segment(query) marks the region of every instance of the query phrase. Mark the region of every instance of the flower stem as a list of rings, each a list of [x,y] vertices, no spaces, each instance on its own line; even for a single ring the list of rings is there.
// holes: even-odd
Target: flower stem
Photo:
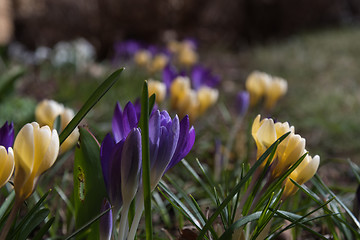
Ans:
[[[144,205],[143,196],[144,196],[143,192],[140,187],[140,189],[136,198],[136,202],[135,209],[136,209],[135,213],[131,227],[127,240],[134,240],[135,238],[136,232],[138,228],[139,223],[144,209]]]
[[[125,240],[125,229],[127,225],[128,215],[130,204],[125,204],[124,203],[123,208],[121,212],[121,215],[119,227],[119,232],[118,239],[121,240]]]
[[[9,216],[5,225],[2,230],[0,237],[0,239],[6,239],[6,238],[11,227],[12,226],[18,212],[23,201],[22,200],[15,197],[15,201]]]

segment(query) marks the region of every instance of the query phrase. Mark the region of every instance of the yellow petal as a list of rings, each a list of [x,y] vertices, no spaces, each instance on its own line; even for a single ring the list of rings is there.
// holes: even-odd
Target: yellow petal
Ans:
[[[199,113],[200,115],[204,113],[208,108],[216,103],[219,94],[217,89],[215,89],[208,87],[204,86],[199,89],[197,93],[197,97],[200,105],[199,108]]]
[[[35,114],[36,120],[41,126],[47,125],[51,127],[52,128],[55,120],[57,116],[58,116],[63,112],[64,108],[65,107],[61,104],[60,104],[53,100],[49,100],[45,99],[38,104],[35,110]]]
[[[42,159],[38,159],[41,160],[41,163],[38,170],[36,174],[36,176],[38,176],[51,167],[54,163],[59,153],[59,138],[56,130],[53,130],[49,133],[51,134],[50,137],[48,147],[47,147]]]
[[[5,148],[6,147],[0,146],[0,159],[1,163],[0,168],[0,188],[6,184],[12,175],[14,168],[14,164],[15,166],[13,151],[11,147],[8,148],[8,150],[7,152]]]
[[[148,81],[148,88],[149,96],[153,95],[151,94],[156,94],[156,101],[157,103],[161,103],[165,98],[166,94],[166,85],[163,83],[162,82],[150,79]]]

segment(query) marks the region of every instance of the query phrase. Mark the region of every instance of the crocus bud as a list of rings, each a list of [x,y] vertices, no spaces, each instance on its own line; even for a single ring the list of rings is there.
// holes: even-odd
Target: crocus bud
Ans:
[[[121,156],[121,185],[122,197],[124,205],[130,204],[134,197],[138,189],[140,178],[142,154],[141,147],[141,134],[139,128],[135,128],[131,130],[126,139],[123,146]]]
[[[12,123],[8,124],[8,122],[5,122],[3,126],[0,129],[0,146],[4,146],[5,148],[6,149],[13,146],[14,138],[14,124]]]
[[[16,168],[15,170],[14,185],[16,195],[18,199],[25,200],[31,195],[35,187],[39,176],[53,165],[59,153],[59,138],[56,130],[51,130],[48,126],[40,127],[38,123],[35,122],[27,124],[21,129],[16,137],[14,144],[14,156]]]
[[[135,63],[141,66],[147,66],[149,63],[151,59],[151,55],[150,51],[146,50],[139,50],[141,51],[137,51],[134,56]]]
[[[248,92],[246,91],[242,91],[238,93],[236,97],[236,109],[238,114],[242,116],[243,114],[244,116],[247,111],[249,106],[250,99],[250,96]]]
[[[156,96],[156,101],[157,103],[161,103],[165,98],[166,94],[166,85],[163,83],[162,82],[150,79],[148,81],[148,88],[149,96],[151,96],[153,94],[157,95]]]
[[[53,100],[49,100],[45,99],[38,104],[35,110],[35,116],[36,120],[40,125],[41,126],[47,125],[51,128],[53,128],[53,125],[55,120],[64,110],[64,106]]]
[[[202,86],[197,92],[197,96],[199,103],[199,113],[200,115],[204,113],[208,108],[216,103],[219,94],[217,89],[214,89],[206,86]]]
[[[287,81],[281,78],[277,77],[273,77],[272,81],[270,81],[270,83],[266,89],[265,96],[265,108],[269,110],[270,110],[274,107],[276,103],[279,99],[280,98],[286,94],[288,86]]]
[[[279,177],[285,173],[303,154],[305,150],[305,139],[300,137],[300,135],[292,133],[290,133],[278,146],[276,153],[276,155],[277,159],[271,167],[271,175],[273,179],[275,179]]]
[[[256,105],[263,96],[265,93],[267,88],[271,81],[271,76],[265,73],[257,71],[255,71],[250,74],[246,80],[246,89],[250,94],[250,105],[252,106]]]
[[[255,141],[257,148],[257,158],[259,158],[277,139],[276,130],[275,128],[273,119],[270,119],[266,118],[260,121],[260,115],[258,115],[255,119],[252,126],[252,135]],[[266,161],[263,161],[263,166],[265,165]]]
[[[12,148],[10,146],[7,151],[4,146],[0,146],[0,188],[6,184],[12,175],[14,168],[15,163],[14,160],[14,156]]]
[[[319,166],[320,161],[320,157],[317,155],[312,158],[310,155],[307,155],[300,164],[289,176],[285,182],[285,188],[283,194],[283,198],[286,198],[296,193],[298,189],[298,187],[290,181],[290,178],[297,182],[300,186],[312,178],[315,174]]]

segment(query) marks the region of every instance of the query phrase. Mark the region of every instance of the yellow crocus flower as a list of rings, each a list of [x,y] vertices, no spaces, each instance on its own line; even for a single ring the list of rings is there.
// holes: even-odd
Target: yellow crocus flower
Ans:
[[[52,129],[54,128],[53,124],[57,117],[60,115],[61,120],[60,129],[58,130],[62,131],[72,119],[75,115],[73,110],[65,107],[61,104],[53,100],[49,100],[45,99],[38,104],[36,108],[35,113],[36,120],[40,126],[48,126]],[[77,127],[68,137],[63,143],[60,148],[60,154],[65,152],[75,145],[79,137],[79,132]]]
[[[51,128],[53,128],[53,125],[55,120],[64,110],[64,106],[53,100],[49,100],[45,99],[38,104],[35,110],[35,116],[36,120],[41,126],[46,125],[47,125]]]
[[[161,103],[165,98],[166,94],[166,85],[163,83],[162,82],[151,79],[149,79],[148,82],[148,88],[149,96],[153,95],[154,93],[156,96],[156,101],[157,103]]]
[[[170,97],[171,107],[175,109],[176,109],[179,103],[179,102],[183,102],[183,99],[187,96],[187,92],[189,91],[191,87],[190,84],[190,79],[187,77],[179,76],[175,78],[170,87]]]
[[[23,201],[31,195],[35,187],[39,176],[53,165],[59,153],[59,138],[56,130],[51,130],[48,125],[40,128],[38,123],[34,122],[25,125],[19,132],[15,139],[14,146],[14,157],[16,166],[14,180],[14,186],[17,199]]]
[[[199,104],[199,113],[200,115],[204,113],[208,108],[216,103],[219,94],[217,89],[211,88],[206,86],[202,86],[197,92],[197,96]]]
[[[277,138],[275,126],[273,119],[269,118],[266,118],[260,121],[261,116],[259,114],[255,119],[252,126],[252,135],[255,141],[257,148],[257,160],[277,139]],[[265,165],[266,161],[264,161],[263,165]]]
[[[12,149],[10,146],[7,151],[4,146],[0,146],[0,188],[4,186],[8,181],[12,175],[14,168],[15,163],[14,160],[14,154]]]
[[[250,105],[253,106],[257,104],[267,91],[267,88],[271,81],[271,76],[263,72],[258,71],[254,71],[247,77],[245,85],[246,85],[246,89],[250,94]]]
[[[156,55],[155,55],[151,62],[149,66],[149,71],[152,72],[157,72],[163,70],[166,65],[167,65],[169,61],[169,57],[165,54],[161,53]]]
[[[150,62],[152,57],[150,51],[146,50],[140,50],[135,53],[134,58],[135,63],[141,66],[147,66]]]
[[[279,177],[287,171],[303,154],[305,150],[305,139],[303,138],[299,135],[292,132],[278,145],[278,147],[276,153],[276,159],[273,164],[271,168],[271,175],[272,179],[275,179]]]
[[[283,198],[286,198],[293,195],[297,192],[298,188],[297,186],[290,181],[290,178],[297,182],[300,186],[312,178],[315,174],[319,166],[320,162],[320,157],[317,155],[312,158],[310,155],[307,155],[300,164],[289,176],[285,181],[285,188],[283,194]],[[303,152],[304,153],[307,151]]]
[[[270,81],[270,82],[266,89],[265,94],[265,108],[269,110],[270,110],[274,107],[276,103],[280,98],[286,94],[288,86],[287,81],[281,78],[277,77],[273,77],[272,81]]]
[[[187,44],[183,44],[178,53],[178,60],[180,64],[185,66],[190,67],[197,63],[198,59],[198,55],[196,51],[191,47]]]

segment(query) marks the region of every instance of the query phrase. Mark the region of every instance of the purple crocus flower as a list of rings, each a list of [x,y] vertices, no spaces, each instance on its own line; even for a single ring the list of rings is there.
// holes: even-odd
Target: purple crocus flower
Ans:
[[[116,56],[116,59],[121,58],[125,58],[125,59],[133,56],[137,51],[141,49],[141,47],[140,43],[134,40],[126,40],[126,41],[115,43],[114,48]]]
[[[207,86],[213,88],[217,87],[220,81],[220,78],[217,76],[213,75],[210,69],[204,67],[200,65],[197,65],[193,67],[191,73],[191,77],[192,85],[195,90],[199,89],[202,86]]]
[[[246,91],[242,91],[238,93],[236,97],[236,109],[238,114],[242,116],[243,115],[247,112],[249,105],[250,100],[250,96],[248,92]]]
[[[11,122],[9,125],[8,122],[5,122],[3,126],[0,129],[0,146],[4,146],[6,150],[7,149],[13,146],[14,140],[14,124]]]
[[[116,142],[118,142],[125,138],[130,131],[132,129],[137,127],[140,116],[140,109],[139,105],[135,105],[135,106],[130,102],[128,102],[125,107],[123,112],[119,103],[116,104],[116,105],[112,122],[112,128],[115,141]]]

